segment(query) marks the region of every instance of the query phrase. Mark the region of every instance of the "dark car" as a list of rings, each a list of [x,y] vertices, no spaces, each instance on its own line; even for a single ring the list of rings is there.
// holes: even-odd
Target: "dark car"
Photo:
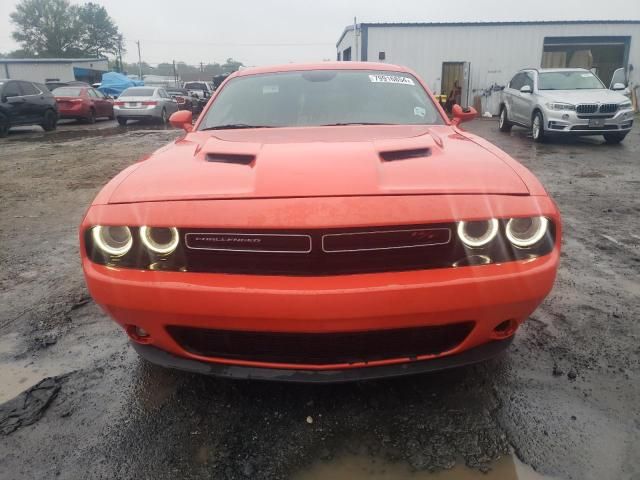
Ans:
[[[188,110],[196,113],[201,110],[200,103],[198,98],[193,96],[185,89],[181,88],[167,87],[166,90],[169,95],[177,101],[180,110]]]
[[[27,81],[17,80],[0,79],[0,137],[5,137],[12,126],[33,125],[40,125],[46,131],[55,130],[58,118],[58,111],[55,99],[47,87],[41,84]]]

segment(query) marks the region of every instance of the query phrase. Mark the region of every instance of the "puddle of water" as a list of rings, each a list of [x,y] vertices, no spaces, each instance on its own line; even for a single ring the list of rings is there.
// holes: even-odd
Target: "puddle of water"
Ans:
[[[521,462],[514,456],[503,457],[493,464],[491,471],[486,474],[459,464],[450,469],[433,473],[424,471],[417,472],[412,470],[408,464],[402,462],[396,463],[387,462],[383,459],[360,456],[343,456],[331,461],[315,463],[312,467],[293,476],[293,480],[452,480],[552,480],[552,478],[538,474],[532,468]]]
[[[52,376],[59,375],[65,372],[64,368],[60,365],[44,364],[38,365],[29,357],[15,359],[10,358],[17,353],[16,348],[18,344],[18,335],[14,333],[3,336],[0,340],[0,404],[12,399],[23,391],[45,378]]]

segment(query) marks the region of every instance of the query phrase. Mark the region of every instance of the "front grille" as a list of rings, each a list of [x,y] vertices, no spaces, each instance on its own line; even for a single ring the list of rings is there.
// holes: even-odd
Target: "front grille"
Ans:
[[[576,112],[579,114],[593,114],[597,112],[598,110],[598,105],[596,104],[580,104],[576,106]]]
[[[599,110],[599,112],[604,114],[617,112],[618,108],[618,104],[612,103],[608,103],[610,104],[601,104]]]
[[[168,332],[179,345],[190,353],[203,356],[239,360],[310,365],[325,365],[362,362],[400,358],[413,358],[423,355],[433,355],[448,351],[461,344],[473,329],[474,322],[463,322],[449,325],[370,331],[323,333],[258,332],[217,330],[172,326],[167,327]]]
[[[607,125],[596,127],[590,127],[587,125],[579,125],[577,126],[572,126],[571,129],[573,131],[591,131],[612,130],[616,130],[619,128],[615,125]]]
[[[444,268],[465,264],[467,256],[479,253],[465,248],[455,233],[456,223],[438,224],[338,229],[280,230],[265,230],[181,229],[182,244],[186,247],[180,251],[180,262],[184,262],[183,269],[190,272],[262,275],[313,276],[337,275]],[[500,234],[481,254],[486,255],[496,263],[518,259],[523,252],[513,248]],[[533,253],[537,255],[548,253],[552,249],[554,228],[552,224],[549,237]],[[504,232],[504,221],[500,229]]]

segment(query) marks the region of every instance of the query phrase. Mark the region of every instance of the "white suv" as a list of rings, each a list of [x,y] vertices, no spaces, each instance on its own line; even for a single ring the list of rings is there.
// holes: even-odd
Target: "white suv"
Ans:
[[[620,143],[631,129],[633,124],[634,114],[630,99],[618,92],[625,90],[624,84],[614,84],[615,91],[607,89],[597,76],[587,69],[565,68],[563,69],[523,69],[515,75],[504,90],[500,107],[499,127],[501,131],[508,132],[514,124],[531,129],[533,140],[540,142],[550,135],[603,135],[607,143]]]

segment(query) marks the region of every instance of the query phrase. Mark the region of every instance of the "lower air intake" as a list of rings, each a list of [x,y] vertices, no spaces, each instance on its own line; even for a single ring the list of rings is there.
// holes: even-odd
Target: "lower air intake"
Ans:
[[[167,327],[168,332],[181,347],[193,354],[210,357],[263,362],[316,365],[325,365],[363,362],[437,354],[453,349],[467,337],[473,328],[473,321],[447,325],[372,331],[325,333],[254,332],[217,330],[172,326]]]

